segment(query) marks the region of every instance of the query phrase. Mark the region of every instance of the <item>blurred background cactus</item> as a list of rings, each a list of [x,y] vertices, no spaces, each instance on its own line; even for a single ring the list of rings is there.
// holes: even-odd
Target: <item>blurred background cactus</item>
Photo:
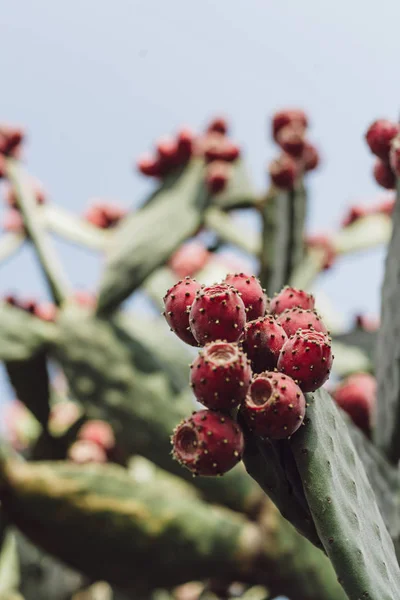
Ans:
[[[217,7],[191,8],[177,0],[167,9],[156,2],[114,9],[89,1],[78,24],[73,11],[44,2],[37,12],[27,5],[23,14],[13,6],[6,10],[0,44],[14,49],[14,66],[0,60],[6,82],[0,129],[0,185],[3,198],[0,243],[0,359],[4,367],[1,381],[0,496],[0,600],[216,600],[220,598],[315,600],[400,599],[399,443],[397,434],[400,411],[398,304],[400,297],[398,274],[400,210],[396,197],[396,180],[400,174],[399,128],[393,107],[371,92],[371,74],[365,74],[370,103],[363,103],[360,90],[338,108],[320,94],[326,70],[309,61],[309,50],[315,58],[315,44],[296,49],[296,59],[289,65],[289,46],[277,57],[272,52],[289,20],[305,17],[298,7],[254,8],[254,14],[232,6],[230,19]],[[200,408],[189,385],[189,364],[197,358],[196,337],[171,315],[162,316],[165,292],[187,276],[207,285],[223,281],[228,273],[256,274],[270,299],[286,285],[315,294],[316,308],[330,332],[335,357],[329,379],[317,392],[305,394],[305,423],[288,439],[267,439],[251,433],[239,417],[244,434],[224,423],[228,446],[237,446],[223,477],[194,477],[171,456],[171,436],[178,423]],[[85,90],[78,104],[84,121],[52,112],[50,120],[34,111],[64,90],[70,106],[69,86],[58,75],[76,71],[72,88]],[[120,81],[104,69],[110,59],[128,70],[124,43],[131,44],[134,68],[140,76],[132,100]],[[57,67],[50,62],[52,27],[68,47],[67,72],[61,61]],[[309,33],[320,31],[318,6],[312,2],[302,8],[310,16]],[[48,70],[55,70],[45,103],[27,73],[48,85]],[[130,179],[128,149],[133,152],[134,201],[125,200]],[[321,53],[336,36],[334,15],[321,43]],[[337,76],[343,88],[362,61],[355,56],[350,70]],[[246,35],[250,26],[255,36],[238,55],[237,34]],[[200,91],[193,65],[200,59],[207,85]],[[80,26],[99,10],[93,38]],[[362,173],[382,188],[376,195],[354,175]],[[277,298],[251,316],[252,320],[270,310],[279,313]],[[114,17],[120,34],[103,49]],[[322,83],[306,92],[292,92],[308,79]],[[77,48],[83,57],[92,43],[89,60],[76,70]],[[193,44],[206,29],[212,33],[208,46]],[[387,31],[377,52],[387,64]],[[344,47],[352,47],[352,32],[341,31]],[[91,114],[94,103],[105,101],[105,111]],[[230,52],[240,68],[232,71],[226,60]],[[42,47],[37,50],[35,34],[45,33]],[[343,3],[349,22],[357,12]],[[109,113],[120,106],[126,120]],[[154,25],[157,45],[147,42]],[[170,69],[180,60],[179,79]],[[79,78],[98,83],[85,89]],[[270,84],[283,78],[283,91]],[[221,34],[227,47],[221,60]],[[253,98],[242,91],[249,84]],[[384,278],[381,302],[379,277]],[[358,117],[346,120],[346,110]],[[295,73],[301,62],[302,79]]]

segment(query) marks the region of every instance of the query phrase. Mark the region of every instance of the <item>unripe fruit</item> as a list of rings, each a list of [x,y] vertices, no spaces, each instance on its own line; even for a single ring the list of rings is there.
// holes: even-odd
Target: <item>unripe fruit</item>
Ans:
[[[205,266],[210,258],[210,253],[201,242],[194,240],[182,245],[172,256],[168,264],[170,267],[178,277],[193,276]]]
[[[210,476],[221,475],[233,468],[242,458],[244,447],[244,439],[243,434],[238,424],[229,417],[215,411],[202,410],[181,422],[175,429],[172,437],[173,451],[173,457],[195,475]]]
[[[320,316],[315,310],[307,310],[300,308],[291,308],[283,311],[277,318],[278,322],[284,329],[288,337],[290,337],[296,333],[300,329],[306,330],[313,329],[320,332],[327,333],[327,329]]]
[[[305,146],[305,128],[300,124],[292,124],[284,127],[277,133],[277,141],[282,150],[291,156],[299,159],[303,154]]]
[[[271,313],[278,315],[287,309],[296,308],[301,308],[307,310],[313,310],[315,307],[315,299],[313,295],[306,292],[290,286],[285,286],[282,290],[271,299],[270,309]]]
[[[365,136],[368,145],[373,154],[385,161],[389,160],[390,147],[393,139],[399,131],[399,125],[383,118],[374,122],[368,129]]]
[[[278,188],[286,190],[291,190],[295,183],[296,178],[298,175],[298,167],[294,159],[287,154],[282,154],[280,157],[272,161],[269,166],[269,173],[272,183]]]
[[[370,433],[375,411],[377,386],[375,377],[366,373],[359,373],[351,375],[347,378],[336,387],[332,395],[336,402],[351,418],[357,427],[358,427],[368,435]]]
[[[77,439],[88,441],[95,443],[107,452],[114,448],[116,442],[114,433],[112,428],[107,422],[100,420],[90,420],[83,424],[78,433]]]
[[[385,162],[378,158],[375,163],[373,171],[374,178],[378,184],[386,189],[390,190],[395,189],[396,185],[396,177],[389,164]]]
[[[232,171],[231,165],[221,160],[215,160],[206,166],[205,181],[210,194],[216,194],[220,193],[225,190],[228,184]]]
[[[194,337],[201,346],[211,341],[220,340],[225,340],[229,342],[233,342],[237,341],[243,332],[246,321],[246,314],[244,304],[237,290],[231,286],[224,284],[217,284],[212,286],[202,287],[197,291],[195,299],[190,309],[189,320],[191,330]]]
[[[303,110],[297,109],[285,109],[274,114],[272,121],[272,128],[273,138],[277,141],[277,136],[280,130],[284,127],[288,125],[297,124],[303,127],[303,128],[307,128],[308,124],[308,120],[306,115]]]
[[[194,346],[199,346],[191,331],[189,325],[189,312],[195,297],[196,292],[200,289],[200,284],[187,276],[185,279],[180,281],[167,291],[167,294],[163,297],[165,309],[164,316],[172,331],[182,340],[188,344]]]
[[[243,340],[243,348],[251,362],[253,371],[257,373],[272,370],[276,367],[281,349],[288,338],[283,328],[271,314],[250,322],[246,324]]]
[[[329,376],[333,361],[333,357],[331,351],[331,341],[329,337],[323,333],[313,330],[300,330],[286,342],[282,348],[278,362],[278,370],[288,375],[293,378],[304,392],[311,392],[316,390],[323,385]]]
[[[245,397],[252,378],[252,372],[248,359],[236,344],[218,341],[206,345],[191,366],[191,385],[197,400],[209,409],[225,411],[235,408],[242,402]]]
[[[306,408],[306,403],[304,395],[293,379],[281,373],[273,372],[265,372],[254,377],[241,411],[250,429],[257,435],[273,439],[282,439],[287,438],[294,434],[303,422]]]
[[[316,147],[309,142],[305,142],[304,148],[302,156],[302,165],[305,172],[308,172],[317,169],[320,163],[320,156],[318,151]]]
[[[268,298],[261,285],[259,280],[253,275],[247,275],[243,273],[237,273],[235,274],[229,274],[224,278],[224,283],[231,285],[238,291],[245,306],[247,317],[247,321],[252,321],[260,317],[264,316],[268,306]]]

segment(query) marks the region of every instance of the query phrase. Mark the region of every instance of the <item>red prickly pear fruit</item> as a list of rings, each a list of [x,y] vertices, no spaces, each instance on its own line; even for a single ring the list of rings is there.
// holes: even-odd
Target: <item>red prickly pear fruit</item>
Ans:
[[[229,417],[221,413],[214,411],[203,410],[195,413],[190,417],[182,421],[175,429],[172,437],[173,451],[173,456],[178,462],[189,470],[195,475],[208,476],[222,475],[233,468],[241,460],[244,449],[244,439],[243,434],[238,424]]]
[[[322,386],[328,379],[332,365],[333,359],[331,348],[331,340],[327,335],[319,331],[303,329],[299,331],[286,342],[282,348],[279,358],[277,367],[279,371],[283,372],[293,378],[304,392],[311,392],[316,390]]]
[[[282,154],[280,157],[272,161],[269,166],[269,173],[272,183],[277,187],[284,190],[291,190],[294,186],[296,178],[298,175],[298,168],[297,164],[293,158],[287,154]]]
[[[220,193],[226,189],[229,179],[231,175],[232,171],[231,165],[224,161],[218,160],[210,163],[206,168],[205,179],[206,185],[211,195]]]
[[[225,278],[223,282],[234,287],[238,291],[245,306],[246,311],[247,321],[252,321],[260,317],[264,316],[269,304],[268,298],[259,281],[254,275],[247,275],[244,273],[238,273],[234,274],[228,274]]]
[[[282,290],[271,299],[270,308],[271,313],[278,315],[287,309],[296,308],[301,308],[305,310],[313,310],[315,307],[315,299],[313,295],[299,289],[289,286],[285,286]]]
[[[180,129],[177,135],[177,159],[179,164],[183,164],[187,162],[193,154],[193,150],[195,138],[194,132],[188,127],[183,127],[185,128]]]
[[[277,137],[279,132],[286,126],[295,124],[303,127],[304,129],[308,127],[308,119],[306,115],[303,110],[297,109],[285,109],[274,114],[272,120],[272,131],[273,137],[277,142]]]
[[[172,256],[168,264],[173,271],[178,277],[193,276],[205,266],[209,260],[211,254],[201,242],[194,240],[182,245]]]
[[[308,172],[317,169],[321,161],[319,153],[316,147],[309,142],[305,142],[302,158],[302,165],[305,172]]]
[[[191,366],[191,386],[198,401],[211,410],[227,411],[237,407],[244,400],[252,378],[250,363],[245,355],[239,348],[237,344],[217,341],[206,345]]]
[[[177,142],[172,137],[168,136],[164,136],[159,138],[156,144],[157,153],[159,162],[163,171],[168,171],[176,167],[179,163],[177,156]]]
[[[284,330],[273,315],[269,315],[250,322],[246,324],[245,329],[243,343],[243,348],[251,363],[253,371],[257,373],[269,370],[273,370],[277,365],[278,360],[281,349],[288,338]]]
[[[326,333],[328,332],[326,327],[316,310],[307,310],[300,308],[291,308],[283,311],[277,318],[278,323],[282,326],[289,338],[295,334],[300,329],[305,330],[312,329],[319,332]]]
[[[390,158],[389,162],[392,169],[396,176],[399,177],[400,175],[400,134],[397,134],[395,138],[392,140],[390,152]]]
[[[200,290],[200,284],[193,279],[186,277],[169,289],[164,297],[164,302],[165,310],[163,314],[172,331],[183,341],[192,346],[199,346],[189,327],[189,316],[190,308],[194,301],[196,293]]]
[[[355,318],[355,327],[364,331],[374,332],[378,330],[380,325],[380,320],[379,318],[367,316],[362,314],[358,314]]]
[[[5,212],[3,219],[2,226],[4,230],[10,233],[21,234],[25,234],[25,228],[23,218],[19,210],[15,209],[10,209]]]
[[[342,227],[347,227],[362,218],[369,215],[371,213],[367,207],[359,205],[356,205],[351,207],[345,216],[342,221]]]
[[[237,290],[231,286],[224,284],[217,284],[207,287],[202,287],[197,291],[195,299],[190,309],[189,320],[191,330],[194,337],[200,346],[202,346],[209,342],[217,340],[224,340],[228,342],[236,342],[242,334],[246,321],[246,314],[244,304]]]
[[[322,265],[322,270],[327,270],[331,268],[335,262],[337,254],[337,252],[331,237],[321,234],[323,235],[314,235],[306,237],[306,244],[308,248],[316,248],[323,251],[324,255]]]
[[[25,134],[24,130],[20,127],[16,127],[4,124],[0,124],[0,153],[6,155],[14,155],[15,152],[24,140]]]
[[[300,388],[292,378],[281,373],[273,372],[264,372],[254,377],[244,403],[240,409],[250,429],[257,435],[273,439],[285,439],[294,434],[301,425],[305,416],[306,404],[305,398]]]
[[[378,184],[386,189],[391,190],[395,189],[396,185],[396,176],[389,164],[385,162],[378,158],[374,164],[373,173],[375,179]]]
[[[207,128],[207,133],[219,133],[225,135],[228,133],[228,123],[226,118],[222,117],[215,117],[210,123]]]
[[[90,441],[96,444],[107,452],[114,448],[116,442],[114,433],[112,427],[107,422],[99,420],[90,420],[83,424],[78,433],[77,438],[80,440]]]
[[[393,192],[389,192],[388,197],[384,198],[379,204],[374,207],[373,212],[375,213],[382,214],[386,215],[390,217],[392,216],[395,205],[396,200],[396,196]]]
[[[139,157],[136,164],[138,171],[147,176],[152,177],[161,177],[163,174],[160,164],[159,160],[148,153],[146,153]]]
[[[204,156],[207,162],[217,161],[232,162],[239,158],[240,154],[240,149],[238,145],[234,143],[225,136],[218,133],[208,133],[200,143],[200,148],[203,148]]]
[[[365,138],[370,149],[373,154],[386,162],[389,158],[390,149],[392,140],[399,132],[399,125],[386,119],[380,119],[372,123],[365,134]]]
[[[107,456],[105,451],[98,445],[92,441],[82,440],[78,440],[69,447],[67,455],[68,459],[77,464],[100,463],[107,463]]]
[[[35,313],[34,311],[35,316],[39,318],[44,321],[51,322],[55,322],[57,318],[58,310],[57,306],[50,302],[39,303],[35,308]]]
[[[282,128],[277,135],[277,141],[282,150],[291,156],[299,159],[303,154],[305,146],[305,127],[298,123],[293,123],[295,124],[288,125]]]
[[[375,377],[366,373],[358,373],[350,376],[338,385],[333,392],[332,395],[337,404],[348,414],[357,427],[358,427],[368,435],[370,434],[375,411],[377,386]]]

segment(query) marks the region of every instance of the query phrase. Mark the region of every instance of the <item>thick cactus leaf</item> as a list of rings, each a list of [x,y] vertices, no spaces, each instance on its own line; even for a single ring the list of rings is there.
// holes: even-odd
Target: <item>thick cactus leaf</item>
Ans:
[[[216,195],[213,198],[213,204],[217,207],[225,211],[244,208],[250,208],[257,205],[258,199],[254,189],[252,185],[243,160],[239,160],[235,162],[232,176],[230,177],[226,191]]]
[[[112,234],[111,231],[100,229],[88,222],[81,219],[57,206],[49,204],[41,207],[42,218],[47,229],[66,240],[93,250],[105,251]]]
[[[44,322],[19,308],[15,308],[5,303],[0,303],[0,360],[9,361],[27,360],[36,354],[43,351],[49,343],[55,339],[56,333],[56,327],[51,323]]]
[[[333,369],[335,374],[341,377],[345,377],[353,373],[364,371],[369,372],[373,370],[373,364],[370,358],[363,350],[356,346],[348,345],[341,342],[336,338],[333,338],[332,344],[333,352],[335,359],[333,365]]]
[[[167,260],[174,250],[197,231],[202,222],[203,214],[209,199],[208,195],[202,181],[204,169],[202,160],[195,160],[190,163],[173,186],[160,188],[152,202],[140,210],[128,216],[115,231],[107,255],[107,262],[100,289],[98,304],[98,314],[110,313],[136,289],[140,286],[147,277]]]
[[[333,237],[333,244],[338,254],[347,254],[352,252],[365,250],[389,242],[392,231],[392,219],[386,215],[382,214],[375,214],[364,217],[358,220],[351,225],[343,229]]]
[[[192,493],[191,487],[180,482],[175,485],[172,477],[157,469],[153,475],[140,469],[125,470],[111,465],[74,465],[68,462],[28,463],[13,460],[3,463],[0,496],[10,519],[37,544],[68,564],[96,580],[101,579],[139,593],[149,587],[170,587],[187,581],[213,577],[220,579],[247,581],[264,585],[275,595],[282,593],[303,600],[344,600],[330,565],[322,553],[314,548],[285,521],[270,504],[265,519],[265,528],[261,529],[239,514],[204,503]],[[158,566],[154,569],[154,556]]]
[[[260,257],[261,262],[260,279],[268,294],[272,295],[290,281],[292,274],[302,261],[304,253],[304,234],[306,207],[307,198],[303,183],[299,182],[293,191],[270,195],[261,211],[263,222],[262,245]]]
[[[57,304],[61,304],[65,298],[69,296],[69,284],[62,266],[47,234],[43,220],[40,216],[33,191],[28,183],[20,166],[14,159],[8,159],[6,163],[7,165],[7,176],[11,185],[13,186],[18,203],[18,206],[24,221],[24,225],[28,236],[34,248],[45,278],[54,299]]]
[[[400,250],[400,206],[399,197],[400,183],[398,183],[398,192],[393,214],[393,230],[385,265],[385,274],[382,289],[381,322],[377,340],[376,353],[376,374],[378,385],[378,395],[376,427],[374,433],[374,440],[377,445],[389,458],[396,465],[400,457],[400,438],[399,434],[400,422],[400,320],[399,316],[400,294],[399,262]]]
[[[47,429],[47,424],[50,411],[50,398],[49,377],[47,367],[47,358],[45,352],[40,352],[28,360],[20,361],[9,361],[5,363],[6,370],[11,384],[15,391],[16,396],[32,413],[43,427]]]
[[[315,525],[322,543],[350,600],[369,598],[373,600],[392,600],[398,597],[400,586],[400,571],[392,541],[377,505],[376,499],[360,458],[349,435],[348,429],[332,399],[323,389],[313,394],[307,394],[309,404],[305,424],[292,438],[290,443]]]

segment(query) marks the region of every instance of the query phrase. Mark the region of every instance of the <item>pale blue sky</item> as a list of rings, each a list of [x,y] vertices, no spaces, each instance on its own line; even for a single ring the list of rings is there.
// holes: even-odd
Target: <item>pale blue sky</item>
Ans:
[[[190,2],[183,0],[69,0],[15,0],[2,3],[0,22],[0,119],[23,123],[29,131],[27,158],[30,171],[44,182],[53,200],[74,211],[81,211],[88,198],[98,196],[120,199],[127,204],[139,201],[149,184],[132,170],[133,159],[160,134],[172,132],[183,122],[200,128],[213,113],[224,112],[232,118],[234,137],[243,143],[252,175],[260,189],[265,183],[265,165],[275,151],[266,137],[267,117],[280,106],[297,105],[309,111],[313,125],[310,135],[321,147],[325,160],[322,170],[310,178],[311,203],[310,226],[313,231],[335,227],[351,199],[370,198],[379,191],[371,177],[372,159],[363,141],[363,132],[373,119],[380,116],[397,117],[400,94],[398,67],[400,4],[394,0],[367,3],[362,0],[326,2],[318,0],[257,1],[229,0]],[[346,313],[379,310],[379,288],[382,272],[382,252],[374,252],[344,262],[323,279],[323,287]],[[0,293],[14,289],[43,295],[45,292],[27,248],[14,260],[0,268]],[[58,244],[69,275],[76,285],[94,287],[98,277],[98,261],[91,255],[64,244]]]

